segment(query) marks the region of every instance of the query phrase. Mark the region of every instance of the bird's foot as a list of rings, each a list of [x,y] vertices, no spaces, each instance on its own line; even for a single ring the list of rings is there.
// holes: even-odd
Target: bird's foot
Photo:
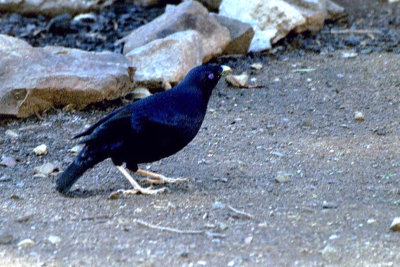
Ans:
[[[175,184],[183,182],[187,182],[190,180],[187,178],[173,178],[167,177],[163,175],[157,174],[157,176],[155,177],[147,177],[141,180],[143,182],[145,182],[150,185],[154,185],[169,184]]]
[[[142,181],[152,185],[171,184],[175,184],[183,182],[187,182],[190,180],[187,178],[173,178],[167,177],[163,175],[140,169],[138,169],[136,173],[137,173],[143,176],[148,176],[140,181]]]

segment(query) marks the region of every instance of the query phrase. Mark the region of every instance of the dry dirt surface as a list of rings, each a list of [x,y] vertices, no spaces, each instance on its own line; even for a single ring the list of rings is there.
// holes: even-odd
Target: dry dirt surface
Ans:
[[[76,143],[72,136],[119,106],[126,100],[77,112],[51,111],[39,118],[3,121],[0,125],[0,156],[16,159],[15,167],[0,167],[0,266],[29,266],[396,266],[400,261],[400,233],[389,230],[392,220],[400,214],[399,148],[400,120],[400,55],[395,53],[375,52],[344,58],[344,49],[326,53],[284,54],[274,57],[263,56],[223,59],[231,62],[235,73],[248,71],[256,84],[264,84],[266,88],[250,89],[231,88],[222,80],[213,93],[202,129],[192,143],[176,155],[142,167],[171,176],[191,178],[189,183],[168,186],[168,192],[156,196],[136,195],[109,201],[108,194],[120,188],[129,188],[129,184],[108,159],[86,173],[74,186],[68,198],[54,191],[54,175],[33,178],[34,167],[50,162],[63,169],[73,160],[74,154],[69,151]],[[48,145],[48,155],[35,157],[32,149],[41,144]],[[257,61],[265,65],[261,71],[250,70],[249,65]],[[15,139],[4,133],[11,129],[19,135]],[[364,120],[355,120],[357,110],[363,114]],[[34,242],[23,246],[18,243],[29,238]]]

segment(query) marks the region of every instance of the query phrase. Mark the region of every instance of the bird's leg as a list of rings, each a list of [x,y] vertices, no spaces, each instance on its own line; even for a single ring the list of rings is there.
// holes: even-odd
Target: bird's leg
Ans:
[[[182,182],[187,182],[190,180],[187,178],[170,178],[163,175],[140,169],[139,169],[135,172],[138,173],[140,175],[144,176],[148,176],[145,178],[141,180],[151,185],[156,184],[158,185],[163,184],[174,184]]]
[[[165,191],[166,189],[167,188],[153,189],[151,187],[145,188],[141,187],[133,178],[124,167],[120,166],[116,166],[119,171],[126,177],[133,187],[133,189],[127,190],[118,190],[117,193],[122,193],[123,195],[134,194],[139,194],[139,193],[143,194],[147,194],[151,195],[161,193]]]

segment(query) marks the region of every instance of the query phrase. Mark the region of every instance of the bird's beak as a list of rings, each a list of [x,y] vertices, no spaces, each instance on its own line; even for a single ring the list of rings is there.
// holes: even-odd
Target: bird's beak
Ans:
[[[222,67],[222,70],[221,75],[225,75],[232,72],[232,69],[228,66],[224,65],[220,66]]]

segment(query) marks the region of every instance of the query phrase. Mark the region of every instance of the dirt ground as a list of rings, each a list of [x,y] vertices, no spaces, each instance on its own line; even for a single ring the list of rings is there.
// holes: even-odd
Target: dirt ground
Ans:
[[[169,192],[155,196],[137,195],[109,201],[108,194],[120,188],[129,188],[129,184],[108,159],[87,173],[74,185],[71,197],[60,196],[54,189],[55,176],[33,178],[33,168],[49,161],[63,170],[75,156],[68,150],[77,144],[71,137],[120,105],[122,101],[73,113],[53,110],[39,118],[3,121],[0,125],[0,155],[17,159],[16,167],[0,167],[0,243],[8,236],[13,239],[7,244],[0,244],[0,266],[7,266],[304,266],[396,266],[400,261],[400,234],[390,230],[391,221],[400,214],[400,182],[398,178],[400,162],[400,96],[400,55],[396,53],[374,52],[350,58],[343,58],[344,49],[327,53],[283,54],[278,57],[257,56],[235,59],[234,72],[248,71],[256,84],[266,84],[264,89],[235,89],[221,81],[213,93],[205,121],[197,137],[183,151],[161,161],[141,166],[170,176],[191,178],[189,183],[168,186]],[[169,232],[144,226],[139,221],[158,226],[189,230],[202,230],[197,234]],[[48,154],[40,157],[34,155],[32,149],[41,144],[48,145]],[[35,244],[27,248],[18,248],[19,241],[30,238]],[[265,64],[261,71],[250,70],[249,65],[255,61]],[[5,134],[7,128],[17,132],[19,137],[13,139]],[[364,121],[354,120],[355,111],[363,112]],[[373,21],[384,20],[383,11]],[[348,11],[358,15],[360,11],[350,7]],[[288,182],[276,182],[275,178],[287,178]],[[365,5],[363,11],[368,14],[370,6]],[[239,214],[230,207],[250,215]],[[349,20],[358,20],[354,14]],[[345,6],[347,1],[338,1]]]

